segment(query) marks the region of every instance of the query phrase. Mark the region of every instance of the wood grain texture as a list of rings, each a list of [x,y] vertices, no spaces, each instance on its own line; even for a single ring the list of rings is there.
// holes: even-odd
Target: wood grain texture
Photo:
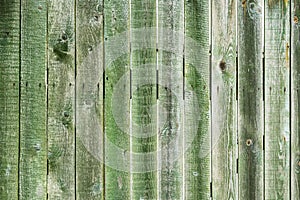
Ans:
[[[76,3],[76,85],[76,166],[76,199],[100,199],[103,197],[104,187],[103,163],[101,162],[103,159],[103,85],[101,81],[103,72],[103,2],[97,0],[85,1],[77,0]]]
[[[184,1],[158,0],[158,50],[158,85],[159,83],[158,93],[159,105],[158,109],[159,115],[159,138],[158,146],[159,152],[159,171],[160,175],[159,179],[160,189],[159,199],[182,199],[184,194],[183,165],[182,153],[183,123],[183,67],[184,17]]]
[[[156,169],[157,165],[156,161],[157,139],[157,119],[156,98],[156,91],[157,87],[156,82],[156,52],[155,48],[156,40],[156,34],[145,34],[150,30],[156,27],[156,0],[146,0],[142,1],[138,0],[131,0],[131,18],[130,23],[131,53],[132,85],[131,92],[132,90],[132,120],[131,124],[132,128],[131,138],[131,154],[136,155],[141,154],[138,156],[133,156],[131,160],[132,186],[132,194],[131,199],[157,199],[157,190]],[[144,30],[142,32],[136,30]]]
[[[75,14],[74,16],[75,1],[59,1],[56,0],[48,2],[48,88],[48,136],[48,199],[75,199],[75,137],[74,133],[75,113]]]
[[[290,171],[289,160],[290,162],[290,102],[289,79],[290,75],[289,56],[289,52],[290,26],[289,21],[290,17],[289,6],[289,1],[273,1],[265,0],[265,39],[264,43],[265,49],[265,88],[265,160],[265,199],[289,199],[290,193],[289,183],[290,179],[289,175]]]
[[[239,199],[263,199],[263,117],[263,105],[262,56],[262,44],[263,40],[262,35],[262,11],[263,1],[245,1],[239,0],[237,5],[238,37],[238,131],[239,153],[238,167],[239,179],[238,183],[239,187]]]
[[[212,3],[212,67],[211,71],[212,81],[212,105],[211,109],[212,114],[211,119],[212,131],[211,135],[212,147],[212,195],[213,199],[237,199],[237,154],[237,142],[236,103],[236,49],[237,45],[236,36],[236,0],[226,1],[213,0]]]
[[[105,199],[130,199],[130,165],[129,161],[130,143],[129,129],[130,125],[130,75],[129,71],[130,67],[129,44],[129,36],[127,33],[129,29],[130,5],[128,0],[104,0],[104,19],[105,55],[105,136],[107,141],[105,141],[105,158],[106,162],[105,171]],[[110,148],[113,146],[118,147],[120,151],[117,152],[113,149]]]
[[[184,48],[185,56],[185,62],[184,66],[185,70],[185,88],[184,121],[184,143],[186,148],[188,148],[184,155],[184,166],[185,186],[184,188],[185,192],[184,199],[210,199],[210,168],[211,158],[210,154],[211,150],[210,141],[211,141],[210,134],[210,79],[209,70],[210,72],[209,55],[210,44],[209,27],[209,11],[210,5],[209,1],[203,0],[189,0],[185,2],[185,44]],[[192,140],[187,136],[191,134],[193,136]],[[195,101],[191,100],[195,97]]]
[[[2,0],[0,2],[0,199],[18,199],[18,167],[19,145],[19,90],[20,48],[19,50],[20,42],[20,2],[15,0],[9,2]]]
[[[0,199],[81,199],[85,200],[102,199],[114,200],[139,199],[287,199],[300,200],[300,102],[300,33],[299,28],[300,0],[95,0],[71,0],[67,1],[51,0],[0,0]]]
[[[291,3],[291,47],[291,81],[291,123],[292,127],[291,131],[291,167],[291,189],[290,187],[291,193],[291,199],[298,200],[300,199],[300,90],[299,92],[300,86],[300,57],[298,56],[300,53],[300,33],[299,29],[300,7],[300,0],[292,0]]]
[[[46,58],[46,46],[47,24],[47,5],[45,0],[40,0],[36,1],[31,0],[27,1],[22,1],[21,6],[21,70],[20,99],[20,161],[19,174],[20,184],[19,199],[46,199],[47,193],[47,146],[46,123],[46,67],[47,63]]]

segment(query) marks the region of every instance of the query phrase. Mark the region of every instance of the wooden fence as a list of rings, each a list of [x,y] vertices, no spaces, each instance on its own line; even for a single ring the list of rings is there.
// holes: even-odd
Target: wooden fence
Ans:
[[[266,199],[300,200],[300,122],[299,118],[300,100],[300,34],[299,30],[300,0],[64,0],[0,0],[0,200],[29,199],[80,199],[84,200],[101,199],[115,200],[136,199],[186,199],[191,200],[214,199],[239,199],[243,200]]]

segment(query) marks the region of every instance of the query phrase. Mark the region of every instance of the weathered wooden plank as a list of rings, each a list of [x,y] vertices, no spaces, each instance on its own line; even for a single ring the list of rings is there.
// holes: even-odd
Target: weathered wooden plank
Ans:
[[[48,88],[48,117],[47,121],[48,137],[48,196],[49,199],[75,199],[75,194],[75,137],[74,133],[75,113],[75,31],[75,19],[74,15],[75,1],[62,1],[54,0],[48,2]]]
[[[105,55],[105,138],[106,136],[105,145],[105,199],[129,199],[130,193],[129,155],[130,149],[130,142],[129,129],[130,123],[129,119],[130,101],[130,75],[129,71],[130,67],[129,44],[129,37],[127,33],[129,29],[130,5],[128,0],[104,0],[104,19]],[[117,147],[118,151],[113,148],[111,147]]]
[[[47,146],[46,123],[46,63],[46,45],[47,23],[47,5],[45,0],[40,0],[36,1],[30,0],[21,2],[21,64],[20,107],[20,153],[19,174],[20,184],[19,199],[46,199],[47,189]]]
[[[183,199],[183,187],[184,182],[183,177],[182,151],[183,125],[183,62],[184,20],[184,1],[158,0],[158,15],[157,13],[158,29],[158,82],[159,86],[158,91],[159,108],[158,106],[159,122],[158,132],[159,136],[158,146],[159,152],[158,156],[159,164],[159,199]]]
[[[185,100],[184,107],[184,146],[188,149],[184,155],[184,160],[185,192],[184,199],[209,199],[210,195],[210,173],[211,153],[210,122],[210,96],[209,92],[210,88],[209,82],[210,78],[209,53],[209,37],[209,13],[210,5],[209,1],[203,0],[189,0],[185,2],[185,45],[184,49],[185,55],[184,74],[185,78],[185,92],[184,96]]]
[[[211,71],[212,81],[211,89],[212,95],[212,101],[211,110],[212,114],[211,119],[212,131],[211,135],[212,147],[212,195],[213,199],[237,199],[237,154],[237,145],[236,102],[236,17],[236,0],[224,1],[214,0],[212,4],[212,67]]]
[[[290,187],[291,193],[291,199],[298,200],[300,199],[300,119],[300,90],[299,92],[300,86],[300,57],[297,55],[300,55],[300,33],[299,29],[300,7],[300,2],[297,0],[291,0],[291,20],[292,18],[291,25],[291,55],[289,59],[291,59],[291,102],[291,127],[292,125],[291,134],[291,166],[291,189]]]
[[[9,1],[1,0],[0,3],[0,199],[18,199],[18,166],[19,144],[19,85],[20,49],[19,51],[20,41],[19,37],[20,33],[20,1]]]
[[[131,149],[132,157],[130,165],[131,165],[132,181],[132,192],[131,199],[157,199],[157,182],[156,178],[157,172],[156,154],[157,146],[157,127],[156,90],[156,52],[155,48],[156,40],[156,34],[151,32],[156,26],[156,0],[146,0],[142,1],[138,0],[131,0],[131,13],[130,28],[131,48],[132,90],[132,120],[131,124],[132,128],[131,139]],[[141,156],[134,156],[139,154]]]
[[[289,4],[289,0],[279,1],[275,1],[265,0],[265,27],[265,38],[264,44],[265,50],[265,65],[264,69],[265,79],[265,146],[265,171],[265,199],[289,199],[290,193],[289,194],[290,169],[289,165],[290,155],[290,118],[289,77],[290,70],[289,63],[289,47],[290,27],[289,18],[290,20]]]
[[[76,121],[76,162],[76,199],[99,199],[103,197],[104,187],[103,163],[100,163],[103,159],[103,85],[101,81],[103,72],[103,2],[98,0],[84,1],[77,0],[76,3]]]
[[[239,189],[239,199],[263,199],[263,117],[263,88],[262,73],[262,44],[263,40],[262,33],[262,11],[263,1],[249,1],[239,0],[237,5],[238,37],[238,136],[239,150],[238,167],[239,179],[238,183]]]

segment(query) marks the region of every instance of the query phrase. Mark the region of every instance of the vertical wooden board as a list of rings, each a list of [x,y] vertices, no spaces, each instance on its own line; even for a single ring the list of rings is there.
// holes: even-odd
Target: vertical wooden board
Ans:
[[[290,74],[289,57],[289,45],[290,27],[289,18],[290,20],[289,4],[289,0],[279,1],[265,0],[265,39],[264,43],[265,51],[265,88],[265,166],[265,199],[289,199],[290,193],[289,194],[290,169],[289,165],[290,157],[290,105],[289,78]]]
[[[131,18],[130,22],[131,54],[132,84],[132,120],[131,125],[132,129],[131,136],[131,164],[132,182],[132,194],[131,199],[157,199],[157,175],[156,151],[157,149],[157,127],[156,90],[156,52],[155,48],[156,42],[156,33],[155,29],[156,25],[156,0],[146,0],[142,1],[138,0],[131,0]]]
[[[299,0],[291,0],[291,20],[292,18],[291,25],[291,55],[290,60],[291,58],[291,94],[291,122],[292,127],[291,132],[291,176],[291,199],[298,200],[300,199],[300,134],[300,102],[300,91],[299,93],[300,85],[300,57],[298,56],[300,53],[300,33],[299,28],[300,8],[300,4]]]
[[[75,106],[75,40],[74,13],[75,1],[59,1],[56,0],[48,2],[48,77],[48,127],[48,170],[48,199],[75,199],[75,142],[74,138]]]
[[[159,199],[183,199],[183,187],[184,183],[183,176],[182,151],[183,125],[183,58],[184,26],[184,1],[158,0],[157,16],[158,26],[158,45],[158,56],[157,60],[158,66],[158,98],[159,102],[158,113],[159,118],[158,131],[159,137],[158,146],[159,152],[158,156],[159,164]]]
[[[19,58],[20,52],[19,48],[20,44],[19,34],[20,36],[20,2],[15,0],[9,2],[2,0],[0,2],[0,199],[18,199],[18,170],[19,136],[19,72],[20,60]]]
[[[46,1],[42,0],[35,1],[31,0],[21,2],[21,64],[20,107],[20,161],[19,174],[20,184],[19,199],[46,199],[47,189],[47,146],[46,123],[46,63],[46,45],[47,23],[47,6]]]
[[[104,185],[103,162],[102,164],[103,157],[103,85],[101,81],[103,72],[103,2],[98,0],[85,1],[77,0],[76,3],[76,85],[76,132],[76,141],[75,139],[76,155],[75,159],[76,167],[76,199],[99,199],[103,197]]]
[[[263,110],[263,103],[262,58],[262,11],[263,1],[249,1],[239,0],[237,5],[238,37],[238,140],[239,146],[238,175],[239,179],[238,183],[239,187],[239,199],[263,199],[263,144],[262,140],[263,136],[263,120],[262,116]]]
[[[237,199],[237,170],[236,165],[237,159],[236,110],[236,45],[236,0],[226,1],[213,0],[212,3],[212,67],[211,71],[212,81],[211,89],[212,95],[211,105],[212,113],[211,119],[212,131],[211,135],[212,147],[212,195],[213,199]]]
[[[210,47],[209,24],[209,17],[210,2],[205,0],[189,0],[185,2],[185,44],[184,49],[185,61],[184,65],[185,87],[184,96],[185,100],[184,107],[184,144],[187,149],[184,155],[185,196],[183,197],[186,199],[210,199],[210,173],[211,154],[210,121],[210,74],[209,51]]]
[[[129,37],[128,32],[129,29],[130,5],[128,0],[104,0],[104,16],[105,58],[105,140],[105,199],[130,199],[130,181],[129,164],[130,142],[129,129],[130,123],[129,119],[130,113],[130,76]],[[115,147],[119,150],[116,150],[112,147]]]

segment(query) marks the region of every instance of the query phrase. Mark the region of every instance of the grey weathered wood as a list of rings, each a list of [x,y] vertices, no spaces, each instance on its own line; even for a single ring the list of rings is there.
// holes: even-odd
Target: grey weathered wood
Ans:
[[[265,199],[289,199],[290,193],[289,183],[290,179],[290,167],[289,163],[290,157],[290,106],[289,75],[290,71],[289,60],[289,52],[290,26],[289,19],[290,15],[289,8],[289,1],[269,1],[265,0],[265,33],[265,39],[264,43],[265,49],[265,65],[264,69],[265,77],[265,130],[265,157],[264,162],[265,170]]]
[[[19,199],[46,199],[47,193],[47,146],[46,123],[46,63],[47,65],[46,56],[47,12],[47,4],[45,0],[40,0],[36,1],[30,0],[21,2],[21,69],[20,98],[20,143],[19,184]]]
[[[157,194],[157,182],[156,178],[157,173],[156,169],[157,165],[156,149],[157,151],[157,121],[156,96],[156,52],[155,48],[156,40],[156,34],[145,34],[150,30],[155,30],[156,24],[156,0],[131,0],[131,13],[130,28],[131,50],[132,88],[132,106],[131,110],[132,114],[132,124],[131,153],[134,155],[140,154],[142,156],[133,156],[130,163],[132,171],[132,192],[131,199],[158,199]]]
[[[76,199],[99,199],[103,197],[104,189],[104,176],[102,159],[103,161],[103,85],[101,81],[103,72],[103,2],[98,0],[84,1],[77,0],[76,3],[76,86],[76,171]]]
[[[300,90],[299,92],[300,86],[300,57],[298,56],[300,53],[300,33],[299,29],[300,7],[300,2],[297,0],[291,0],[291,20],[292,18],[291,25],[291,52],[290,50],[291,55],[287,58],[291,59],[291,102],[291,121],[292,129],[290,141],[291,141],[291,178],[291,199],[298,200],[300,199],[300,135],[299,137],[300,131]]]
[[[48,199],[75,199],[75,194],[75,137],[74,133],[75,113],[75,25],[75,17],[74,15],[75,1],[60,1],[54,0],[48,2],[48,120],[47,118],[48,139]]]
[[[184,109],[184,145],[189,148],[184,155],[184,166],[185,192],[184,199],[209,199],[210,195],[210,168],[211,158],[210,154],[211,150],[210,140],[210,94],[209,73],[210,69],[209,62],[209,31],[209,13],[210,5],[209,1],[203,0],[189,0],[185,2],[185,44],[184,48],[185,56],[185,86],[185,92],[184,96],[185,100]],[[192,134],[191,137],[187,135]]]
[[[105,157],[106,161],[105,172],[105,199],[130,199],[130,183],[129,162],[130,142],[129,129],[130,123],[129,119],[130,101],[130,75],[129,71],[130,67],[129,44],[129,36],[127,33],[129,29],[130,3],[126,0],[104,0],[104,16],[105,58],[105,109],[105,135],[107,139],[112,145],[105,141]],[[111,145],[119,147],[122,152],[114,152]],[[114,159],[111,155],[115,156]]]
[[[212,81],[211,89],[212,95],[211,115],[212,134],[211,132],[212,150],[212,195],[213,199],[237,199],[237,142],[236,103],[236,27],[236,0],[224,1],[214,0],[212,4],[212,67],[211,71]]]
[[[157,16],[158,26],[158,45],[158,95],[159,105],[158,110],[159,114],[158,123],[158,130],[159,138],[158,145],[159,153],[158,157],[159,165],[159,199],[182,199],[184,190],[183,169],[182,157],[183,121],[183,62],[184,20],[184,1],[158,0]]]
[[[239,199],[263,199],[263,106],[262,55],[262,44],[263,40],[262,35],[262,17],[263,1],[261,0],[253,2],[241,0],[239,0],[237,5],[238,39],[238,134],[239,150],[238,167],[239,179],[238,183],[239,191]]]
[[[20,31],[20,1],[9,1],[1,0],[0,3],[0,199],[18,199],[18,166],[19,144],[19,73],[20,61],[19,57],[20,53],[20,37],[19,39]]]

